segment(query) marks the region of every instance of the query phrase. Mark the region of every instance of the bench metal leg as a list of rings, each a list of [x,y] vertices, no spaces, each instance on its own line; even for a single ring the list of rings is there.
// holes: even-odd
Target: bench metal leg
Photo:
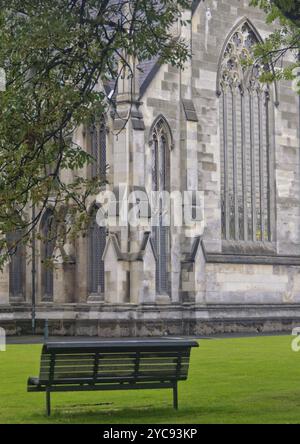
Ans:
[[[51,414],[51,406],[50,391],[47,390],[46,393],[46,411],[48,418]]]
[[[178,388],[177,381],[174,385],[173,390],[173,405],[174,409],[178,410]]]

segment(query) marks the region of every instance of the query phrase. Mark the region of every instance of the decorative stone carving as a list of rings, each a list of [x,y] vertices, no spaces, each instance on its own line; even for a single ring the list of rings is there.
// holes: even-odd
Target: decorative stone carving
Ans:
[[[247,22],[245,22],[236,30],[228,42],[222,58],[220,69],[220,90],[225,91],[229,88],[240,88],[242,92],[246,89],[251,89],[253,90],[262,88],[259,78],[264,67],[257,63],[252,67],[247,66],[246,61],[253,57],[253,46],[259,42],[259,40]]]

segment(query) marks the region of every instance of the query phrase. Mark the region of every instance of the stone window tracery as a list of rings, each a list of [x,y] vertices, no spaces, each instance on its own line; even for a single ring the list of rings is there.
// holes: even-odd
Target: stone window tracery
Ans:
[[[271,183],[272,171],[270,133],[270,92],[268,86],[260,82],[260,74],[267,68],[258,64],[250,68],[242,62],[252,56],[253,46],[260,41],[251,26],[245,22],[234,31],[230,38],[223,53],[219,71],[219,93],[221,97],[220,115],[221,121],[221,184],[222,218],[222,236],[224,240],[237,241],[268,242],[272,240],[271,206]]]

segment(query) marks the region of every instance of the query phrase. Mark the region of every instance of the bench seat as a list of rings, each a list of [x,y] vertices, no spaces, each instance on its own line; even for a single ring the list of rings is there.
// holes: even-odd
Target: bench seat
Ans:
[[[50,392],[80,391],[126,390],[151,389],[173,389],[173,396],[174,408],[178,408],[178,397],[177,382],[187,380],[191,347],[198,347],[198,342],[175,339],[140,341],[136,340],[126,341],[105,341],[58,343],[50,342],[44,345],[42,351],[39,377],[29,377],[27,385],[28,392],[46,392],[46,406],[47,414],[50,415]]]

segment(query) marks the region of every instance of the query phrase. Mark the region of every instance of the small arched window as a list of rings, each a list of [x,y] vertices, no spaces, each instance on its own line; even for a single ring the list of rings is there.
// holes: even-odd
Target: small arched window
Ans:
[[[53,283],[54,279],[53,266],[54,252],[56,244],[57,236],[57,229],[55,221],[54,212],[52,209],[47,209],[44,214],[42,218],[41,225],[41,280],[42,296],[42,300],[47,301],[53,301],[54,290]]]
[[[90,131],[91,141],[91,154],[93,158],[92,167],[92,178],[99,177],[104,181],[106,176],[107,162],[107,130],[105,120],[104,118],[101,118],[100,123],[95,123],[92,127]]]
[[[221,58],[219,72],[220,113],[221,143],[221,191],[222,213],[222,236],[224,240],[235,241],[267,242],[272,240],[271,211],[271,192],[272,162],[270,136],[270,92],[268,86],[260,82],[260,74],[268,68],[258,64],[249,68],[242,62],[252,55],[253,48],[260,40],[251,24],[246,21],[237,27],[228,40]]]
[[[104,295],[105,289],[105,271],[103,257],[104,252],[106,244],[106,228],[98,225],[96,218],[98,207],[94,207],[92,212],[90,225],[88,231],[88,276],[89,296],[100,296]]]
[[[170,292],[169,277],[169,270],[170,234],[170,230],[165,221],[166,202],[164,198],[164,192],[170,192],[170,155],[171,133],[168,125],[164,118],[160,117],[154,125],[152,131],[152,190],[158,194],[157,205],[156,209],[158,213],[155,218],[156,223],[153,229],[153,242],[157,257],[156,278],[156,285],[158,294],[167,294]]]

